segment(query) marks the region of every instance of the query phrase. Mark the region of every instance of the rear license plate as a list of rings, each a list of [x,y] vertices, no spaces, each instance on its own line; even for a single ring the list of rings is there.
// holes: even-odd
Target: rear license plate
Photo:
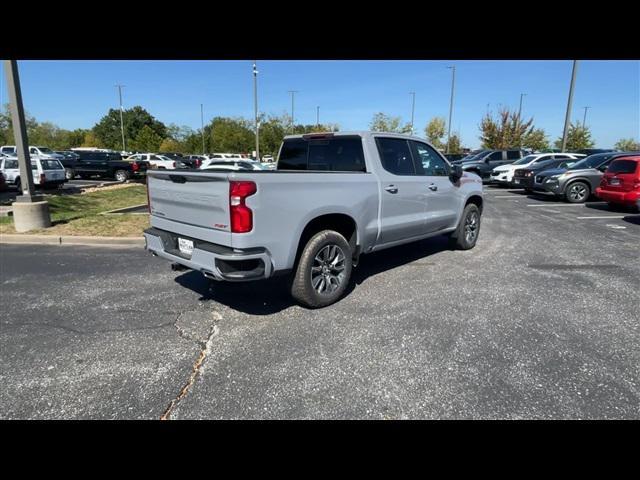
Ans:
[[[612,185],[618,185],[620,184],[620,180],[616,178],[613,178],[609,180],[609,184]]]
[[[193,242],[194,241],[181,238],[178,238],[178,245],[180,252],[188,255],[192,255],[193,250],[194,246]]]
[[[519,179],[515,179],[514,182],[515,184],[519,184],[520,182],[520,180]]]

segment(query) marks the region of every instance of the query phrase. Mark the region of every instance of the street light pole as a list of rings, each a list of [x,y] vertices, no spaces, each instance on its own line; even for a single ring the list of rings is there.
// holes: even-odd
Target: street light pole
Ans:
[[[202,155],[205,155],[205,144],[204,129],[203,110],[203,105],[201,102],[201,127],[202,147]]]
[[[583,129],[586,128],[586,120],[587,110],[592,107],[588,106],[584,106],[586,107],[583,107],[585,111],[584,110],[583,125]]]
[[[571,110],[572,106],[573,94],[578,63],[576,59],[573,62],[571,82],[565,119],[562,144],[562,152],[564,152],[566,148],[568,132],[569,127]]]
[[[123,115],[122,94],[122,87],[126,86],[124,85],[117,84],[116,87],[118,87],[119,93],[120,115],[121,130],[122,140],[122,149],[124,153],[126,151],[125,142],[123,123]]]
[[[294,99],[295,93],[298,93],[298,91],[288,91],[291,95],[291,102],[292,100],[291,109],[291,133],[294,133]]]
[[[34,187],[26,124],[20,85],[17,60],[5,60],[4,62],[12,121],[16,146],[20,176],[19,182],[21,194],[17,196],[13,205],[13,218],[15,230],[20,233],[36,229],[45,228],[51,226],[48,202],[39,197],[34,195]]]
[[[453,106],[454,95],[455,81],[455,66],[449,66],[448,69],[452,69],[452,80],[451,93],[450,104],[449,121],[448,125],[447,144],[447,153],[449,153],[450,145],[450,139],[451,125]]]
[[[520,101],[518,115],[519,119],[521,117],[522,105],[523,97],[527,95],[526,93],[521,93],[520,96]]]
[[[317,119],[316,126],[318,130],[319,128],[319,111],[320,107],[318,106],[317,106]]]
[[[414,132],[414,121],[415,101],[415,92],[409,92],[410,95],[412,95],[412,104],[411,123],[411,133],[413,136]]]
[[[254,87],[254,116],[255,126],[256,148],[256,160],[260,161],[259,144],[259,130],[258,107],[257,84],[257,78],[258,72],[257,67],[255,59],[253,65]]]

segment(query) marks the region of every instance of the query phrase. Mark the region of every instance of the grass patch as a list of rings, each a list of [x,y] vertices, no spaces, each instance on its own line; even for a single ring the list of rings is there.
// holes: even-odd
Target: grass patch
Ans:
[[[99,190],[84,194],[68,195],[61,194],[47,196],[53,227],[29,232],[31,234],[72,235],[112,236],[141,236],[143,230],[149,226],[149,218],[145,215],[127,215],[107,216],[99,214],[107,211],[136,205],[147,204],[146,187],[142,185],[124,185],[120,188]],[[15,233],[12,217],[0,217],[0,233]]]

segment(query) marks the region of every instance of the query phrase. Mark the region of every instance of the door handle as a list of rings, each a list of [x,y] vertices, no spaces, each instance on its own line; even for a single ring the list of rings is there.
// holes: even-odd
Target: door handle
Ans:
[[[394,194],[398,192],[398,188],[394,185],[390,185],[386,187],[385,186],[385,190],[390,193]]]
[[[432,184],[429,185],[428,188],[433,191],[437,191],[438,188],[437,185],[436,185],[432,183]]]

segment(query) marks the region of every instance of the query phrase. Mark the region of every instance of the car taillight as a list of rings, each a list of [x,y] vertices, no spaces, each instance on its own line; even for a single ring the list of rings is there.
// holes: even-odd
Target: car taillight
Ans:
[[[132,169],[134,172],[139,170],[140,167],[138,163],[137,162],[133,162],[132,165]]]
[[[634,190],[640,190],[640,180],[635,180],[632,186],[633,191]]]
[[[173,164],[173,168],[176,168],[176,163],[174,160]]]
[[[202,162],[200,159],[196,159],[195,162],[195,167],[198,168],[201,166]]]
[[[253,227],[253,213],[251,209],[247,207],[245,202],[247,197],[251,196],[257,192],[257,188],[255,183],[250,181],[231,181],[229,193],[230,217],[231,232],[236,233],[246,233],[251,231]]]

